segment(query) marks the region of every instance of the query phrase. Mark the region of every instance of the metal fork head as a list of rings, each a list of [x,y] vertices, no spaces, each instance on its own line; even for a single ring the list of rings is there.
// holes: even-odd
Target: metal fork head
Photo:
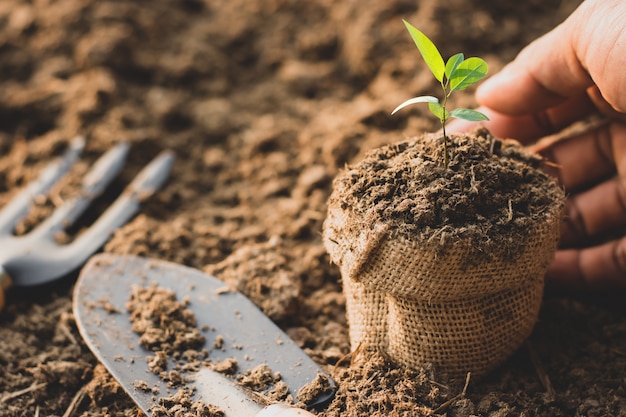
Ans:
[[[52,215],[28,233],[17,237],[13,233],[17,224],[28,212],[34,201],[50,190],[69,170],[78,159],[85,144],[83,137],[73,139],[64,155],[47,166],[36,180],[31,183],[0,211],[0,291],[11,282],[15,285],[26,286],[44,283],[66,275],[82,265],[90,255],[102,247],[114,232],[134,216],[139,209],[140,203],[162,186],[168,177],[174,158],[172,151],[164,151],[148,164],[132,181],[121,194],[93,224],[70,243],[62,245],[55,242],[55,236],[74,223],[89,206],[91,202],[103,192],[124,166],[129,147],[125,142],[119,143],[100,157],[83,179],[79,194],[56,208]]]

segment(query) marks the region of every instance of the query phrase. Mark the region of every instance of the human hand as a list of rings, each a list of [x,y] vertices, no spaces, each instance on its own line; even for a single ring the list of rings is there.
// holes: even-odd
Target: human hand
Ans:
[[[559,167],[553,171],[568,193],[564,224],[559,248],[546,276],[547,285],[560,290],[573,290],[626,288],[626,127],[626,2],[622,0],[587,0],[563,23],[522,50],[516,59],[478,88],[476,98],[482,112],[491,118],[485,124],[496,136],[515,138],[526,144],[531,144],[542,137],[556,132],[598,110],[606,115],[609,121],[601,126],[568,139],[554,142],[547,145],[535,144],[533,148]],[[466,122],[456,121],[448,126],[448,131],[461,131],[467,128]]]

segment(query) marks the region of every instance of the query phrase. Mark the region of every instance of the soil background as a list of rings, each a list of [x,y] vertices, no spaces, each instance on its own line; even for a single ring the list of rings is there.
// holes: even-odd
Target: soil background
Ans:
[[[94,208],[61,238],[67,241],[90,224],[140,168],[161,150],[172,149],[178,158],[167,186],[144,205],[141,213],[114,234],[103,251],[143,255],[185,264],[214,274],[245,292],[320,364],[348,379],[350,372],[343,358],[349,351],[344,301],[337,267],[331,265],[322,245],[321,228],[333,177],[347,164],[359,160],[368,149],[438,128],[424,106],[392,117],[388,114],[399,103],[417,94],[437,94],[437,87],[400,21],[403,17],[431,36],[446,57],[458,52],[485,57],[493,74],[526,44],[558,24],[577,6],[579,0],[480,1],[274,0],[1,0],[0,5],[0,205],[4,205],[79,133],[87,138],[86,154],[65,183],[37,205],[16,233],[27,232],[72,191],[96,157],[121,139],[133,145],[123,174]],[[379,384],[368,392],[354,375],[352,397],[335,415],[418,415],[436,410],[439,415],[522,416],[626,416],[626,320],[621,293],[582,298],[556,294],[547,296],[531,342],[485,380],[471,381],[465,397],[450,402],[462,387],[448,386],[428,398],[403,397],[380,369],[367,377]],[[137,416],[138,410],[101,368],[78,336],[71,312],[71,293],[76,274],[34,289],[12,289],[7,308],[0,315],[0,416]],[[455,106],[474,106],[471,89],[453,98]]]

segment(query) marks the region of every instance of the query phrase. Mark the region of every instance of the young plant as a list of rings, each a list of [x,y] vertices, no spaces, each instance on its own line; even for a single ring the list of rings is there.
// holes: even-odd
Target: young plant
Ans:
[[[404,102],[392,111],[392,115],[406,106],[417,103],[428,103],[429,110],[440,120],[444,139],[444,164],[447,169],[449,160],[448,145],[448,138],[446,132],[446,122],[451,117],[472,121],[480,121],[489,120],[486,115],[475,110],[464,108],[458,108],[448,111],[447,106],[448,99],[454,91],[462,90],[476,83],[486,76],[488,69],[488,65],[482,58],[472,57],[465,59],[463,54],[459,53],[449,58],[445,63],[439,51],[432,41],[424,34],[405,20],[403,21],[425,62],[435,77],[440,82],[443,92],[443,97],[442,101],[433,96],[423,96],[415,97]]]

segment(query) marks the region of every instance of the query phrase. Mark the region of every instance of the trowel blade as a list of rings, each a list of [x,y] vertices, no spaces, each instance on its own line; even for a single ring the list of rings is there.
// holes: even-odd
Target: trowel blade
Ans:
[[[208,358],[216,362],[230,358],[236,359],[241,373],[250,370],[261,364],[267,364],[274,373],[279,373],[294,397],[298,390],[315,379],[318,374],[326,375],[314,361],[309,357],[279,328],[248,299],[238,292],[224,291],[225,283],[198,270],[168,262],[138,257],[104,253],[92,257],[82,270],[74,290],[73,309],[78,328],[89,348],[145,413],[151,415],[150,409],[164,398],[170,397],[177,391],[148,369],[147,358],[154,354],[140,346],[140,336],[134,332],[126,307],[132,287],[136,285],[147,287],[155,282],[160,287],[174,291],[178,301],[189,300],[188,308],[195,314],[198,329],[212,329],[202,333],[206,338],[205,348],[209,350]],[[219,407],[230,417],[252,415],[262,408],[230,379],[219,373],[203,367],[187,385],[195,387],[194,398]],[[334,393],[334,384],[330,378],[331,389],[314,400],[309,406],[316,407],[329,401]],[[152,388],[149,393],[136,387],[139,380],[146,383]],[[214,348],[217,336],[221,338],[219,348]]]

